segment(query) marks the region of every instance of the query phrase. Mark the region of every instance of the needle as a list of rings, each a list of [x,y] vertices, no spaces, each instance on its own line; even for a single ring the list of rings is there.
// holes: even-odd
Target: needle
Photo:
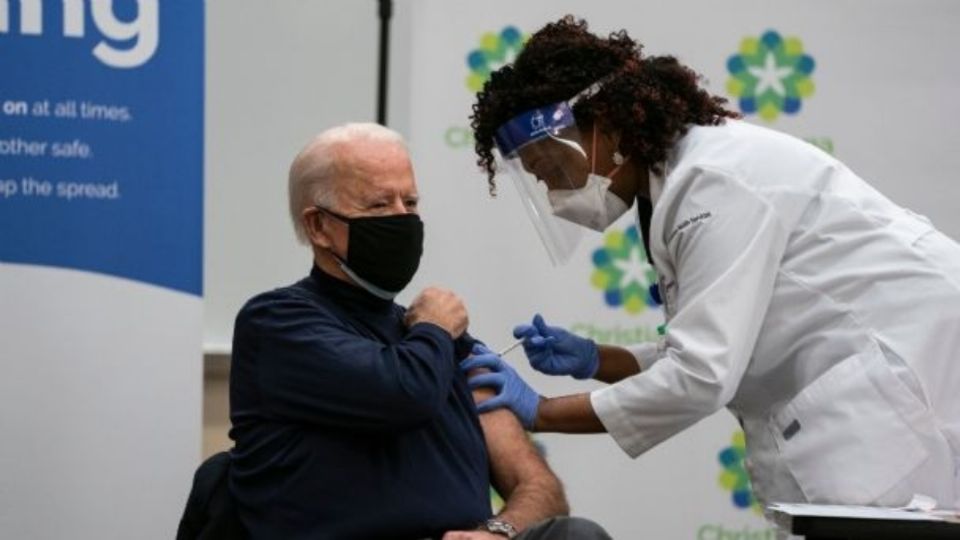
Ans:
[[[503,356],[510,352],[522,344],[523,344],[524,339],[519,339],[514,343],[504,349],[498,353],[499,356]]]

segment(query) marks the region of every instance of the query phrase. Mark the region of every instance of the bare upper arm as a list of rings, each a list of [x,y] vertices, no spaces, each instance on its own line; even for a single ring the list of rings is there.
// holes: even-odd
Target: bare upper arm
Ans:
[[[504,498],[508,497],[518,485],[528,482],[556,484],[556,489],[560,490],[560,483],[534,445],[520,423],[509,409],[499,409],[480,415],[480,422],[483,430],[488,452],[494,485]],[[495,392],[488,388],[479,388],[473,391],[474,400],[478,403],[493,396]]]

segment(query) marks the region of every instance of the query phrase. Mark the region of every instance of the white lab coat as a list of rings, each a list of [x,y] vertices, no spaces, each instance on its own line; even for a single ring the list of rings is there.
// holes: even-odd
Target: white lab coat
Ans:
[[[764,502],[775,501],[901,505],[917,492],[935,497],[941,506],[960,505],[960,246],[937,231],[926,219],[894,204],[831,156],[796,138],[739,121],[729,121],[721,127],[694,127],[677,143],[667,161],[663,180],[654,181],[650,249],[659,276],[668,330],[662,342],[634,348],[642,373],[590,394],[593,407],[615,441],[633,457],[725,406],[739,419],[747,438],[747,465],[757,497]]]

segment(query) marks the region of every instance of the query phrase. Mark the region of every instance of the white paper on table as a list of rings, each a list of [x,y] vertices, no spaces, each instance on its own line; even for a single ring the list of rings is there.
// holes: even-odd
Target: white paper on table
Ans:
[[[956,512],[946,511],[932,511],[928,512],[898,508],[892,508],[861,506],[804,504],[794,503],[772,503],[768,508],[772,511],[796,517],[821,517],[882,520],[925,521],[955,521],[959,518]]]

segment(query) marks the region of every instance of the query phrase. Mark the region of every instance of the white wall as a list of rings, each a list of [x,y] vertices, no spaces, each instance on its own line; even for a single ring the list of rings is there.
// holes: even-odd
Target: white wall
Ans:
[[[379,25],[377,0],[207,0],[205,257],[204,284],[205,298],[204,337],[206,351],[223,351],[230,345],[234,315],[248,298],[263,291],[293,282],[308,273],[312,259],[308,249],[296,243],[286,210],[286,171],[295,154],[316,132],[347,121],[375,121]],[[387,122],[404,131],[407,87],[409,10],[403,1],[396,2],[392,31],[392,98]]]

